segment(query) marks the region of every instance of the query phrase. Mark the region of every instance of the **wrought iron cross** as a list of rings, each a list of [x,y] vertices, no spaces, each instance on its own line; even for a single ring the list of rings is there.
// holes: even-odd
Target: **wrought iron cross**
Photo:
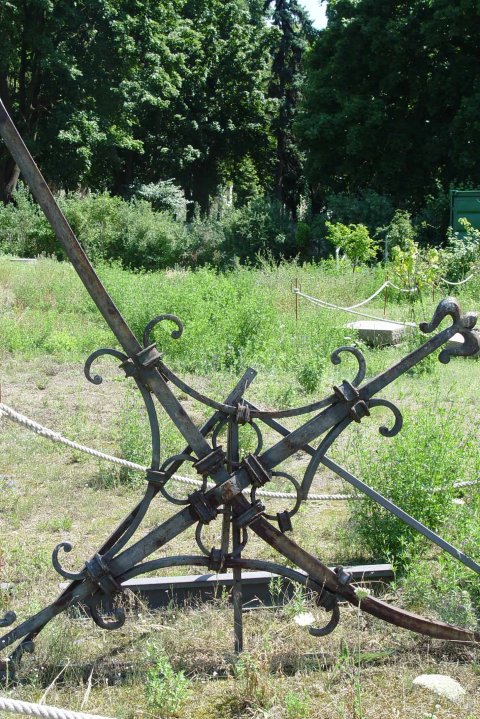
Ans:
[[[123,349],[98,349],[87,360],[84,371],[88,380],[99,385],[101,378],[90,373],[93,361],[106,353],[119,360],[121,369],[136,383],[145,403],[151,428],[152,458],[143,498],[94,555],[75,574],[62,568],[60,552],[71,552],[72,546],[64,541],[53,550],[52,565],[70,584],[57,599],[33,616],[17,624],[15,613],[9,611],[0,621],[0,626],[11,627],[0,639],[0,651],[14,647],[7,664],[10,678],[23,653],[33,648],[33,640],[52,618],[76,604],[88,605],[94,623],[107,630],[119,628],[126,619],[120,603],[111,617],[104,617],[101,607],[122,594],[122,582],[142,574],[172,566],[201,566],[216,571],[230,567],[234,574],[234,624],[237,650],[242,649],[242,568],[263,569],[304,584],[316,594],[316,602],[330,614],[324,627],[308,629],[318,637],[333,631],[339,620],[339,598],[387,622],[434,638],[472,642],[480,642],[480,633],[423,618],[370,596],[358,599],[351,576],[340,567],[334,571],[296,544],[291,537],[292,518],[308,495],[317,468],[321,463],[387,509],[480,575],[480,565],[327,457],[328,449],[346,427],[369,417],[374,407],[385,406],[393,413],[394,425],[378,430],[388,438],[400,432],[403,417],[395,404],[374,396],[434,351],[442,348],[455,333],[464,337],[463,348],[443,348],[438,359],[446,364],[452,355],[469,356],[480,351],[480,335],[475,328],[477,317],[474,313],[463,314],[456,300],[448,297],[439,304],[430,323],[420,323],[421,332],[433,333],[448,315],[452,323],[387,370],[365,383],[366,365],[362,353],[355,347],[339,347],[330,358],[339,365],[343,353],[352,353],[359,365],[353,381],[343,380],[326,399],[289,410],[273,412],[262,411],[243,398],[256,373],[250,368],[223,403],[210,399],[186,384],[170,369],[150,335],[156,323],[169,320],[177,326],[171,336],[179,338],[183,330],[180,320],[171,314],[155,317],[146,327],[140,344],[100,281],[0,100],[0,133],[82,281]],[[296,499],[292,508],[270,516],[256,494],[277,474],[291,481]],[[154,396],[176,426],[186,445],[178,455],[161,460],[159,431]],[[194,524],[201,554],[145,560]],[[137,541],[133,540],[153,499],[159,495],[182,508]],[[171,477],[184,462],[191,462],[202,479],[202,486],[182,501],[169,492]],[[249,531],[256,534],[299,569],[244,557]],[[212,409],[211,418],[198,429],[175,396],[174,386]],[[300,450],[311,458],[301,483],[280,468],[283,462]],[[240,461],[239,425],[249,424],[257,434],[257,449]],[[202,539],[202,528],[221,516],[222,536],[220,546],[209,550]],[[309,420],[291,432],[278,421],[283,418],[309,414]],[[279,435],[279,441],[264,449],[261,422]],[[228,439],[225,451],[217,439],[226,426]],[[0,670],[6,673],[7,663],[1,663]],[[311,443],[322,437],[317,448]]]

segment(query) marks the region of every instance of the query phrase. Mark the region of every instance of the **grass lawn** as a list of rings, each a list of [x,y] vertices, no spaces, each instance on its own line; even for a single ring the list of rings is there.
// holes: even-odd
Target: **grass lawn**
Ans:
[[[103,632],[86,619],[62,616],[51,622],[37,639],[35,655],[24,657],[18,684],[6,691],[11,696],[50,704],[118,717],[245,717],[299,719],[316,717],[477,719],[480,715],[480,670],[478,648],[428,640],[386,625],[345,606],[339,628],[327,638],[316,639],[294,621],[299,612],[311,611],[322,624],[322,613],[300,593],[282,610],[256,610],[245,614],[246,653],[239,659],[233,655],[232,609],[224,597],[214,604],[180,610],[174,607],[154,614],[133,602],[125,627],[116,632]],[[361,269],[352,274],[328,264],[318,267],[241,268],[224,276],[211,271],[134,274],[103,265],[99,273],[137,335],[154,315],[170,311],[186,322],[183,337],[175,342],[161,326],[155,336],[168,364],[198,390],[222,401],[249,365],[260,372],[246,396],[257,405],[270,409],[299,405],[330,394],[332,384],[355,375],[355,362],[346,360],[336,368],[327,359],[335,347],[355,341],[342,313],[322,310],[301,301],[296,321],[291,285],[298,278],[304,292],[342,305],[368,297],[384,280],[383,268]],[[108,357],[98,365],[104,381],[99,387],[88,383],[83,375],[83,360],[100,346],[114,346],[114,340],[70,267],[47,259],[24,267],[5,258],[0,259],[0,340],[2,401],[37,421],[81,443],[141,463],[149,463],[148,433],[139,396]],[[15,609],[21,621],[56,597],[60,579],[51,565],[52,548],[67,540],[75,546],[63,563],[77,571],[139,499],[145,484],[141,474],[125,474],[99,460],[50,442],[2,418],[0,426],[0,581],[9,585],[0,594],[0,610]],[[382,408],[341,436],[330,455],[369,482],[384,481],[381,469],[395,467],[397,485],[419,505],[430,501],[436,512],[426,516],[479,561],[479,490],[471,487],[461,495],[464,505],[419,494],[409,476],[450,483],[479,476],[477,399],[480,388],[480,363],[459,357],[446,366],[427,362],[424,371],[404,376],[381,395],[398,404],[404,415],[403,445],[380,436],[377,427],[392,420]],[[393,559],[383,553],[396,530],[374,516],[376,542],[357,529],[360,515],[352,502],[307,503],[294,518],[294,540],[327,563]],[[422,543],[416,544],[406,570],[391,587],[384,587],[384,598],[445,619],[444,598],[467,592],[468,605],[478,610],[478,583],[472,572],[456,570]],[[466,699],[457,704],[412,686],[419,673],[450,674],[467,689]],[[406,320],[430,319],[438,298],[429,297],[412,308],[402,297],[389,294],[386,316]],[[400,358],[420,339],[413,337],[399,347],[373,350],[363,346],[370,378]],[[185,443],[161,412],[162,459],[182,450]],[[351,492],[350,487],[324,469],[314,478],[313,492]],[[175,508],[156,499],[142,526],[147,531],[172,514]],[[160,555],[195,552],[192,530],[162,549]],[[250,538],[245,556],[281,561],[269,546]],[[208,409],[178,392],[179,399],[198,425],[209,416]],[[460,297],[464,310],[480,309],[480,287],[472,282]],[[300,453],[281,466],[300,480],[307,461]],[[219,544],[219,520],[207,528],[206,545]],[[254,449],[254,433],[246,427],[242,435],[245,452]],[[282,501],[270,500],[266,508],[271,514],[286,509]],[[368,307],[372,314],[384,313],[382,295]],[[450,607],[451,621],[461,621],[461,613]],[[267,446],[275,436],[265,432]],[[293,428],[299,420],[284,422]]]

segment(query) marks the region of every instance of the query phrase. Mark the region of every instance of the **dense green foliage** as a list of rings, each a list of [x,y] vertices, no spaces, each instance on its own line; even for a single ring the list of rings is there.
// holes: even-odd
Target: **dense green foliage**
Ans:
[[[292,175],[302,175],[300,166],[292,170],[289,158],[296,156],[291,126],[299,96],[298,79],[308,38],[314,35],[295,0],[280,0],[265,4],[259,0],[177,0],[167,3],[127,0],[102,0],[71,2],[64,0],[14,0],[0,5],[0,92],[51,184],[58,188],[73,190],[79,186],[127,194],[131,187],[175,179],[189,203],[198,203],[205,212],[220,186],[231,187],[240,202],[269,190],[283,200],[293,192]],[[19,175],[5,149],[0,150],[0,199],[8,199]],[[288,115],[288,152],[274,150],[286,135],[284,115]],[[300,197],[296,189],[290,210],[295,211]]]
[[[479,46],[474,28],[479,19],[479,6],[472,0],[452,3],[447,0],[417,0],[399,3],[390,0],[379,3],[374,0],[332,0],[328,5],[328,27],[321,33],[311,54],[303,115],[299,126],[307,156],[308,175],[316,191],[323,199],[330,193],[340,192],[356,196],[359,192],[372,191],[391,198],[394,206],[427,211],[453,182],[463,185],[473,182],[478,184],[479,164],[480,125],[475,119],[479,113]],[[437,215],[437,226],[443,218]]]
[[[445,243],[450,186],[467,187],[478,182],[478,47],[472,27],[479,11],[473,0],[463,0],[453,6],[445,0],[416,0],[412,3],[336,0],[328,3],[328,27],[315,32],[299,0],[175,0],[167,4],[138,0],[57,0],[11,0],[0,5],[0,93],[54,190],[68,193],[64,205],[71,205],[71,192],[92,193],[148,202],[164,217],[149,215],[146,204],[118,205],[119,219],[110,214],[113,235],[133,223],[136,229],[122,240],[91,244],[95,256],[119,258],[129,267],[163,267],[187,259],[190,265],[228,262],[235,256],[253,262],[258,251],[279,257],[317,258],[331,253],[326,222],[363,225],[379,246],[378,257],[398,242],[401,214],[407,212],[419,245]],[[0,200],[11,201],[19,173],[5,149],[0,147]],[[38,242],[26,237],[24,254],[49,251],[48,229],[42,228]],[[449,247],[464,257],[471,257],[472,242],[466,248],[452,236]],[[392,235],[391,221],[397,222],[397,240]],[[189,223],[179,228],[172,220]],[[0,240],[6,250],[5,234]]]

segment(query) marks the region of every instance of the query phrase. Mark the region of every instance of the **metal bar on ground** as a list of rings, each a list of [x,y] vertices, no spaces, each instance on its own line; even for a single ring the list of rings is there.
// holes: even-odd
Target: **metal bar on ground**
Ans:
[[[224,596],[225,591],[230,591],[234,608],[234,617],[241,616],[242,604],[244,609],[279,606],[279,594],[271,591],[271,580],[279,575],[264,571],[243,571],[241,578],[242,599],[235,612],[235,590],[236,586],[235,569],[232,572],[154,577],[133,578],[122,583],[122,587],[140,596],[150,609],[159,609],[166,608],[172,604],[179,606],[212,600]],[[343,567],[350,574],[355,582],[389,582],[395,577],[391,563],[369,564]],[[283,588],[280,597],[285,603],[294,595],[295,584],[287,578],[282,579]],[[236,651],[241,651],[242,633],[234,635],[237,647],[237,640],[241,647]],[[297,570],[302,574],[307,575],[301,570]]]

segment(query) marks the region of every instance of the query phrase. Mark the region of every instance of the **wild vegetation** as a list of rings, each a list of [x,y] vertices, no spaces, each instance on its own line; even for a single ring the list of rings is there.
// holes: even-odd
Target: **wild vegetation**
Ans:
[[[475,690],[475,650],[450,648],[411,637],[343,608],[341,629],[328,640],[313,639],[293,619],[301,612],[312,611],[320,623],[322,615],[301,592],[283,611],[245,615],[248,653],[238,661],[231,654],[231,611],[223,598],[210,608],[171,609],[151,617],[146,609],[135,607],[125,630],[108,635],[74,619],[59,619],[38,640],[37,653],[25,662],[22,676],[28,683],[12,691],[23,698],[39,698],[67,660],[66,672],[49,691],[48,701],[78,708],[84,699],[89,674],[93,670],[93,686],[85,707],[130,718],[147,709],[153,715],[224,717],[321,717],[328,705],[342,717],[418,716],[418,705],[437,716],[471,719],[480,711]],[[291,287],[297,281],[306,292],[344,305],[363,299],[380,285],[392,268],[359,266],[354,274],[348,260],[311,265],[264,263],[261,268],[238,267],[222,275],[208,268],[139,274],[106,264],[97,266],[102,278],[137,334],[156,312],[175,312],[186,322],[181,340],[173,340],[165,327],[155,335],[168,363],[209,394],[221,400],[249,364],[260,372],[247,395],[259,406],[282,408],[323,396],[350,370],[331,366],[327,356],[338,344],[358,343],[341,312],[322,310],[300,301],[297,321]],[[89,386],[82,375],[82,361],[95,347],[112,345],[112,337],[68,264],[44,258],[28,266],[5,257],[0,261],[2,381],[2,400],[47,425],[86,444],[145,464],[149,461],[148,432],[138,395],[107,361],[99,368],[105,380],[101,387]],[[455,491],[453,482],[478,477],[477,361],[458,358],[445,367],[432,360],[419,372],[404,377],[387,392],[403,411],[406,425],[397,438],[387,439],[378,434],[382,411],[344,435],[331,455],[478,559],[479,494],[477,486]],[[52,546],[67,539],[77,546],[71,567],[90,555],[137,498],[143,486],[142,474],[120,472],[81,454],[46,442],[2,420],[2,522],[6,530],[1,535],[2,580],[13,584],[13,594],[1,593],[1,607],[18,609],[23,616],[59,591],[50,560]],[[367,500],[307,506],[296,518],[294,538],[330,564],[364,560],[394,562],[396,582],[386,590],[388,599],[448,621],[471,627],[477,621],[478,585],[473,573],[446,557]],[[472,690],[467,702],[451,710],[448,701],[415,694],[410,681],[426,669],[454,675]],[[386,310],[388,318],[429,318],[436,302],[429,288],[414,305],[389,289]],[[380,372],[422,339],[413,334],[402,347],[379,349],[364,348],[370,377]],[[160,416],[164,457],[179,450],[179,436],[166,417]],[[463,286],[461,300],[465,309],[478,306],[480,291],[478,277]],[[351,491],[326,471],[315,478],[315,491]],[[160,501],[147,521],[147,529],[167,516],[171,509]],[[180,396],[198,423],[206,418],[205,408]],[[178,553],[190,550],[190,537],[181,537],[170,549]],[[370,306],[374,315],[383,313],[385,297],[381,295]],[[248,554],[269,557],[266,546],[254,543]],[[300,473],[304,464],[294,457],[286,470]],[[206,541],[217,542],[217,528],[212,526]],[[381,697],[388,685],[388,708]],[[246,452],[252,438],[244,434]]]
[[[209,395],[221,401],[249,365],[260,372],[247,396],[263,408],[285,408],[325,396],[354,366],[333,367],[328,357],[338,345],[356,344],[366,355],[369,377],[379,373],[423,340],[413,329],[400,346],[374,349],[362,345],[343,312],[316,308],[292,297],[292,285],[336,305],[350,305],[371,295],[387,278],[395,283],[367,306],[376,315],[411,322],[430,318],[438,299],[448,293],[447,283],[471,279],[457,288],[465,310],[480,309],[480,232],[464,220],[461,234],[448,227],[449,190],[479,184],[478,2],[328,0],[326,29],[315,30],[299,0],[54,0],[11,0],[0,4],[0,93],[79,239],[136,335],[159,312],[179,315],[185,327],[181,340],[173,340],[163,324],[154,334],[168,364]],[[451,646],[412,636],[344,607],[338,632],[322,641],[311,637],[296,619],[308,610],[320,625],[325,615],[301,590],[281,610],[245,613],[246,653],[233,655],[231,608],[225,596],[210,605],[152,613],[132,597],[126,599],[129,620],[121,632],[102,632],[77,616],[62,616],[40,635],[35,656],[25,657],[19,685],[6,688],[10,695],[127,719],[177,717],[263,719],[419,719],[475,719],[480,716],[478,647]],[[3,144],[0,148],[0,345],[1,401],[80,442],[146,465],[149,460],[148,429],[139,395],[113,366],[101,364],[102,386],[86,384],[82,364],[93,350],[116,343],[58,245]],[[392,440],[379,435],[382,409],[340,437],[331,456],[479,561],[480,484],[456,490],[454,482],[479,478],[478,359],[457,358],[444,368],[432,356],[388,389],[387,396],[402,408],[405,429]],[[117,469],[29,434],[2,418],[0,440],[0,612],[14,608],[23,619],[58,594],[58,581],[51,564],[51,550],[60,540],[74,543],[70,567],[80,567],[136,502],[144,485],[142,474]],[[480,595],[476,576],[367,499],[305,505],[295,518],[295,539],[330,565],[360,561],[391,561],[395,582],[379,589],[385,599],[465,627],[478,626]],[[459,706],[413,689],[414,674],[429,671],[454,675],[469,691]],[[160,414],[163,458],[179,451],[182,442],[167,416]],[[325,470],[315,477],[313,490],[331,492],[352,490]],[[170,507],[159,501],[145,519],[147,531],[170,515]],[[206,408],[180,394],[179,398],[198,425],[207,418]],[[271,559],[268,547],[250,539],[248,554]],[[181,536],[168,548],[177,553],[190,551],[192,537]],[[284,469],[300,476],[306,460],[293,456]],[[242,429],[243,452],[252,451],[255,439],[248,427]],[[213,524],[206,530],[207,542],[218,543],[219,529]],[[16,262],[13,256],[39,259],[30,265]],[[274,499],[272,512],[286,509]]]
[[[0,4],[0,93],[52,187],[60,192],[107,193],[125,199],[135,197],[149,201],[156,209],[179,212],[181,203],[189,223],[197,216],[192,239],[216,239],[217,197],[238,209],[256,199],[278,216],[277,202],[295,240],[279,248],[272,230],[268,249],[286,255],[322,256],[325,221],[363,224],[378,241],[397,209],[409,212],[423,244],[442,244],[448,224],[450,187],[469,188],[477,184],[480,131],[474,119],[478,114],[478,59],[474,26],[480,10],[473,0],[452,5],[446,0],[419,0],[409,3],[339,0],[327,2],[328,26],[315,31],[299,0],[176,0],[167,4],[121,0],[70,1],[14,0]],[[0,148],[0,199],[8,204],[17,185],[19,171],[4,148]],[[261,245],[244,240],[236,254],[253,259]],[[209,216],[213,225],[205,230],[197,222]]]

